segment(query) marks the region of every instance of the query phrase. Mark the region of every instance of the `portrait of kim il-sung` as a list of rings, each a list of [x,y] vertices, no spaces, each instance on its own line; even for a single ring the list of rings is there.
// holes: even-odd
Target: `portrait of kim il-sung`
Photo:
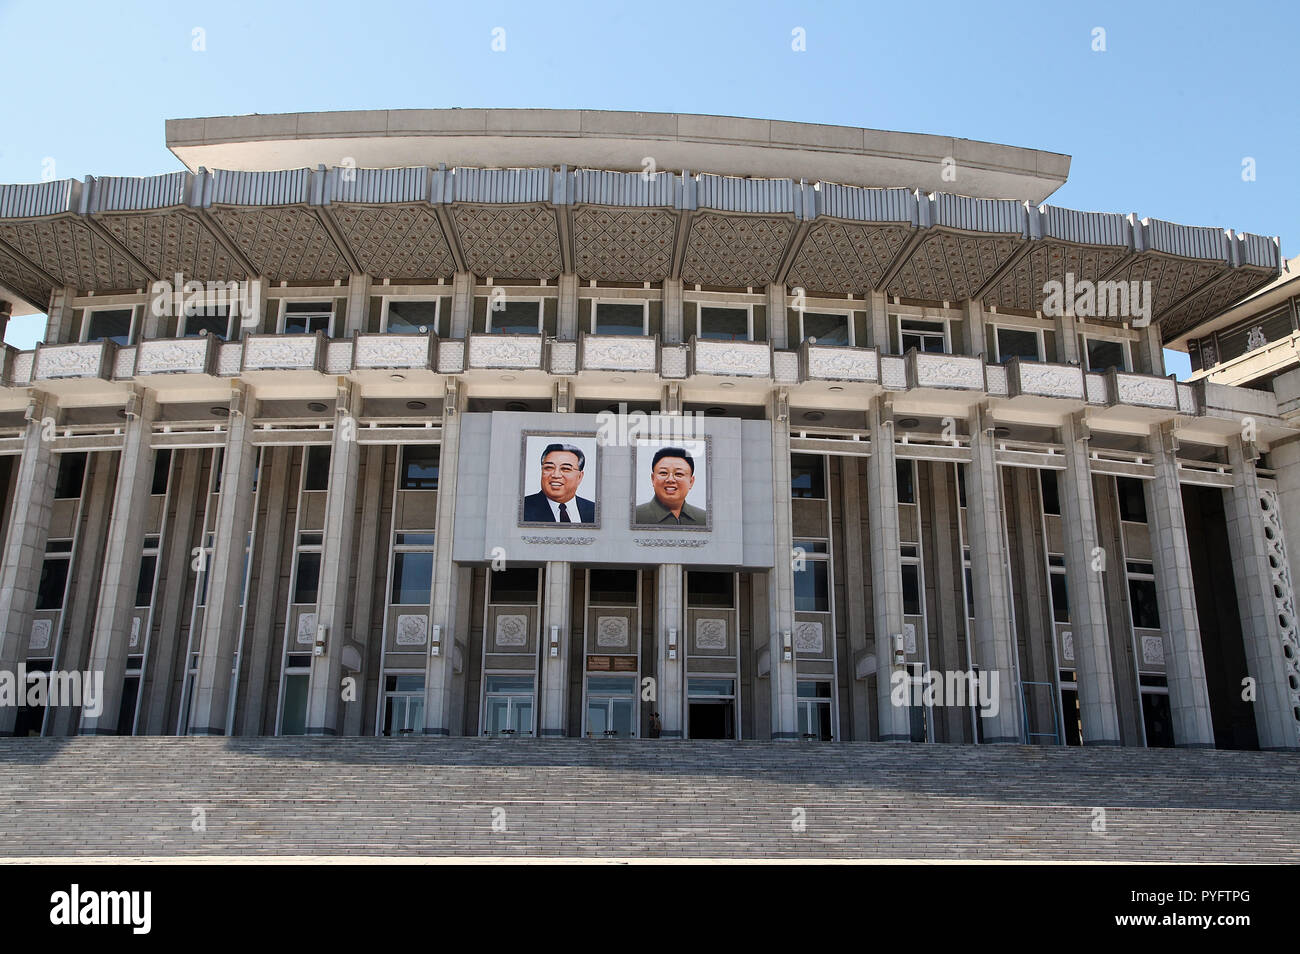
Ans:
[[[519,523],[531,525],[583,525],[591,529],[598,525],[598,447],[595,435],[559,434],[534,434],[524,435]]]
[[[632,524],[634,529],[683,529],[710,530],[709,516],[708,453],[707,439],[681,440],[641,440],[637,441],[634,465],[635,506]]]

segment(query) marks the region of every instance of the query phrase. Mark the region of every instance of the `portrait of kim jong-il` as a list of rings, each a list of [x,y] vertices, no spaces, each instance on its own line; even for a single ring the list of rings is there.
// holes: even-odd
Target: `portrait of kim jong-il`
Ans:
[[[633,515],[633,526],[639,527],[708,529],[708,500],[706,466],[706,443],[700,439],[675,444],[663,441],[638,441],[636,456],[636,498],[638,502]]]

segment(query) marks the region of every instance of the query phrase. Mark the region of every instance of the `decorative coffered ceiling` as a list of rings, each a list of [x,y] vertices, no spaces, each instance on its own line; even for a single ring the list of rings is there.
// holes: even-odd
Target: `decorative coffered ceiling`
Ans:
[[[639,281],[660,282],[671,275],[678,217],[675,212],[662,209],[623,209],[600,206],[581,206],[572,211],[575,271],[582,277],[602,281],[634,282]]]
[[[765,216],[726,215],[714,212],[696,213],[692,222],[681,276],[687,283],[720,286],[761,286],[776,280],[777,270],[795,226],[793,219]]]

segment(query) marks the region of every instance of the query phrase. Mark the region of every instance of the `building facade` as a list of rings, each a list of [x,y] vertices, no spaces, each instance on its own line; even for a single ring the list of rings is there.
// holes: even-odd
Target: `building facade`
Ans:
[[[188,169],[170,175],[0,186],[0,294],[12,312],[47,311],[46,339],[31,352],[5,348],[0,380],[0,486],[4,487],[0,671],[103,673],[101,705],[0,705],[4,734],[398,734],[998,742],[1298,749],[1300,653],[1286,540],[1300,541],[1300,427],[1271,392],[1166,376],[1162,348],[1279,276],[1276,239],[1041,204],[1068,174],[1067,156],[935,137],[714,117],[557,111],[433,110],[180,120],[168,124],[168,144]]]

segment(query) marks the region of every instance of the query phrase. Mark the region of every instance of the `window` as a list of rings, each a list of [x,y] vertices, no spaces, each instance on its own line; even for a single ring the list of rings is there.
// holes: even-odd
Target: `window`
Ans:
[[[604,335],[615,335],[636,336],[648,334],[648,307],[646,301],[636,302],[594,302],[592,315],[593,333]]]
[[[55,490],[55,499],[76,499],[81,497],[82,493],[87,457],[85,452],[78,453],[65,453],[60,455],[58,472]]]
[[[1061,515],[1058,476],[1056,470],[1039,470],[1043,510],[1044,514],[1051,515]]]
[[[1119,502],[1121,520],[1126,522],[1147,523],[1147,515],[1143,483],[1140,479],[1125,477],[1116,477],[1116,486]]]
[[[327,445],[312,445],[307,448],[304,457],[304,476],[303,491],[326,491],[328,487],[331,453],[331,448]]]
[[[748,308],[701,306],[699,309],[697,335],[701,339],[744,341],[750,340],[750,312]]]
[[[383,735],[387,736],[419,734],[423,731],[423,716],[425,681],[424,674],[388,674],[385,679]]]
[[[439,478],[440,445],[405,445],[402,449],[402,462],[400,490],[437,490]]]
[[[532,736],[533,676],[490,674],[485,676],[485,711],[484,734],[489,736],[510,735]]]
[[[85,342],[96,342],[106,340],[111,340],[124,347],[130,343],[133,323],[134,308],[107,309],[88,312]]]
[[[803,341],[814,337],[817,345],[826,345],[847,346],[852,344],[849,316],[844,314],[806,312],[802,314],[801,335]]]
[[[540,300],[489,300],[487,327],[489,333],[500,334],[540,334],[542,329],[542,304]]]
[[[698,608],[730,608],[734,606],[734,575],[730,573],[701,571],[690,571],[686,574],[687,606]]]
[[[1159,629],[1160,621],[1152,564],[1135,561],[1128,561],[1128,582],[1132,620],[1132,625],[1136,628]]]
[[[908,459],[896,460],[896,471],[897,499],[900,504],[916,504],[915,493],[914,470],[913,460]]]
[[[1063,556],[1055,555],[1049,555],[1049,577],[1052,605],[1053,621],[1059,623],[1070,623],[1070,612],[1067,579]]]
[[[611,606],[636,606],[638,578],[636,570],[602,569],[593,569],[588,570],[589,600],[590,605]]]
[[[333,304],[330,300],[316,302],[285,302],[283,314],[283,334],[311,334],[319,331],[327,335],[330,334],[333,309]]]
[[[828,564],[825,558],[820,558],[805,554],[803,560],[803,569],[795,569],[794,576],[795,610],[803,612],[829,612],[829,583]]]
[[[203,335],[210,335],[225,341],[229,335],[229,306],[208,304],[196,306],[195,314],[186,314],[183,319],[184,327],[183,337],[197,337]]]
[[[431,602],[431,590],[434,555],[432,551],[399,551],[394,554],[393,563],[393,573],[390,602],[395,605],[404,605],[408,604],[427,605]]]
[[[518,567],[489,572],[490,602],[497,604],[536,604],[538,600],[538,568]]]
[[[966,464],[958,463],[957,467],[959,507],[967,507],[967,499]]]
[[[1000,328],[995,331],[999,363],[1006,363],[1012,356],[1027,361],[1042,361],[1041,335],[1039,331],[1014,328]]]
[[[151,495],[166,495],[172,455],[171,449],[165,448],[155,451],[154,465],[151,482]]]
[[[321,553],[318,549],[314,551],[300,551],[298,557],[298,563],[296,571],[293,602],[299,604],[313,604],[317,603],[321,560]]]
[[[1094,372],[1104,372],[1113,368],[1122,372],[1127,370],[1127,348],[1124,342],[1119,340],[1107,339],[1085,338],[1088,370]]]
[[[825,499],[825,458],[819,455],[797,455],[791,454],[791,488],[792,498]]]
[[[904,562],[901,566],[902,583],[904,603],[904,616],[921,616],[920,569],[918,562]]]
[[[904,318],[900,318],[900,331],[901,349],[904,354],[912,348],[924,353],[944,353],[948,352],[947,341],[947,323],[943,321],[927,321]]]
[[[72,540],[66,541],[49,541],[41,572],[35,607],[36,610],[61,610],[63,607],[70,564]]]
[[[437,299],[426,300],[392,299],[385,298],[384,303],[385,309],[384,330],[389,333],[427,333],[438,328],[439,303]]]
[[[153,537],[153,547],[147,547],[141,561],[140,569],[137,581],[137,588],[134,606],[138,608],[151,606],[153,598],[153,592],[158,558],[157,537]]]

